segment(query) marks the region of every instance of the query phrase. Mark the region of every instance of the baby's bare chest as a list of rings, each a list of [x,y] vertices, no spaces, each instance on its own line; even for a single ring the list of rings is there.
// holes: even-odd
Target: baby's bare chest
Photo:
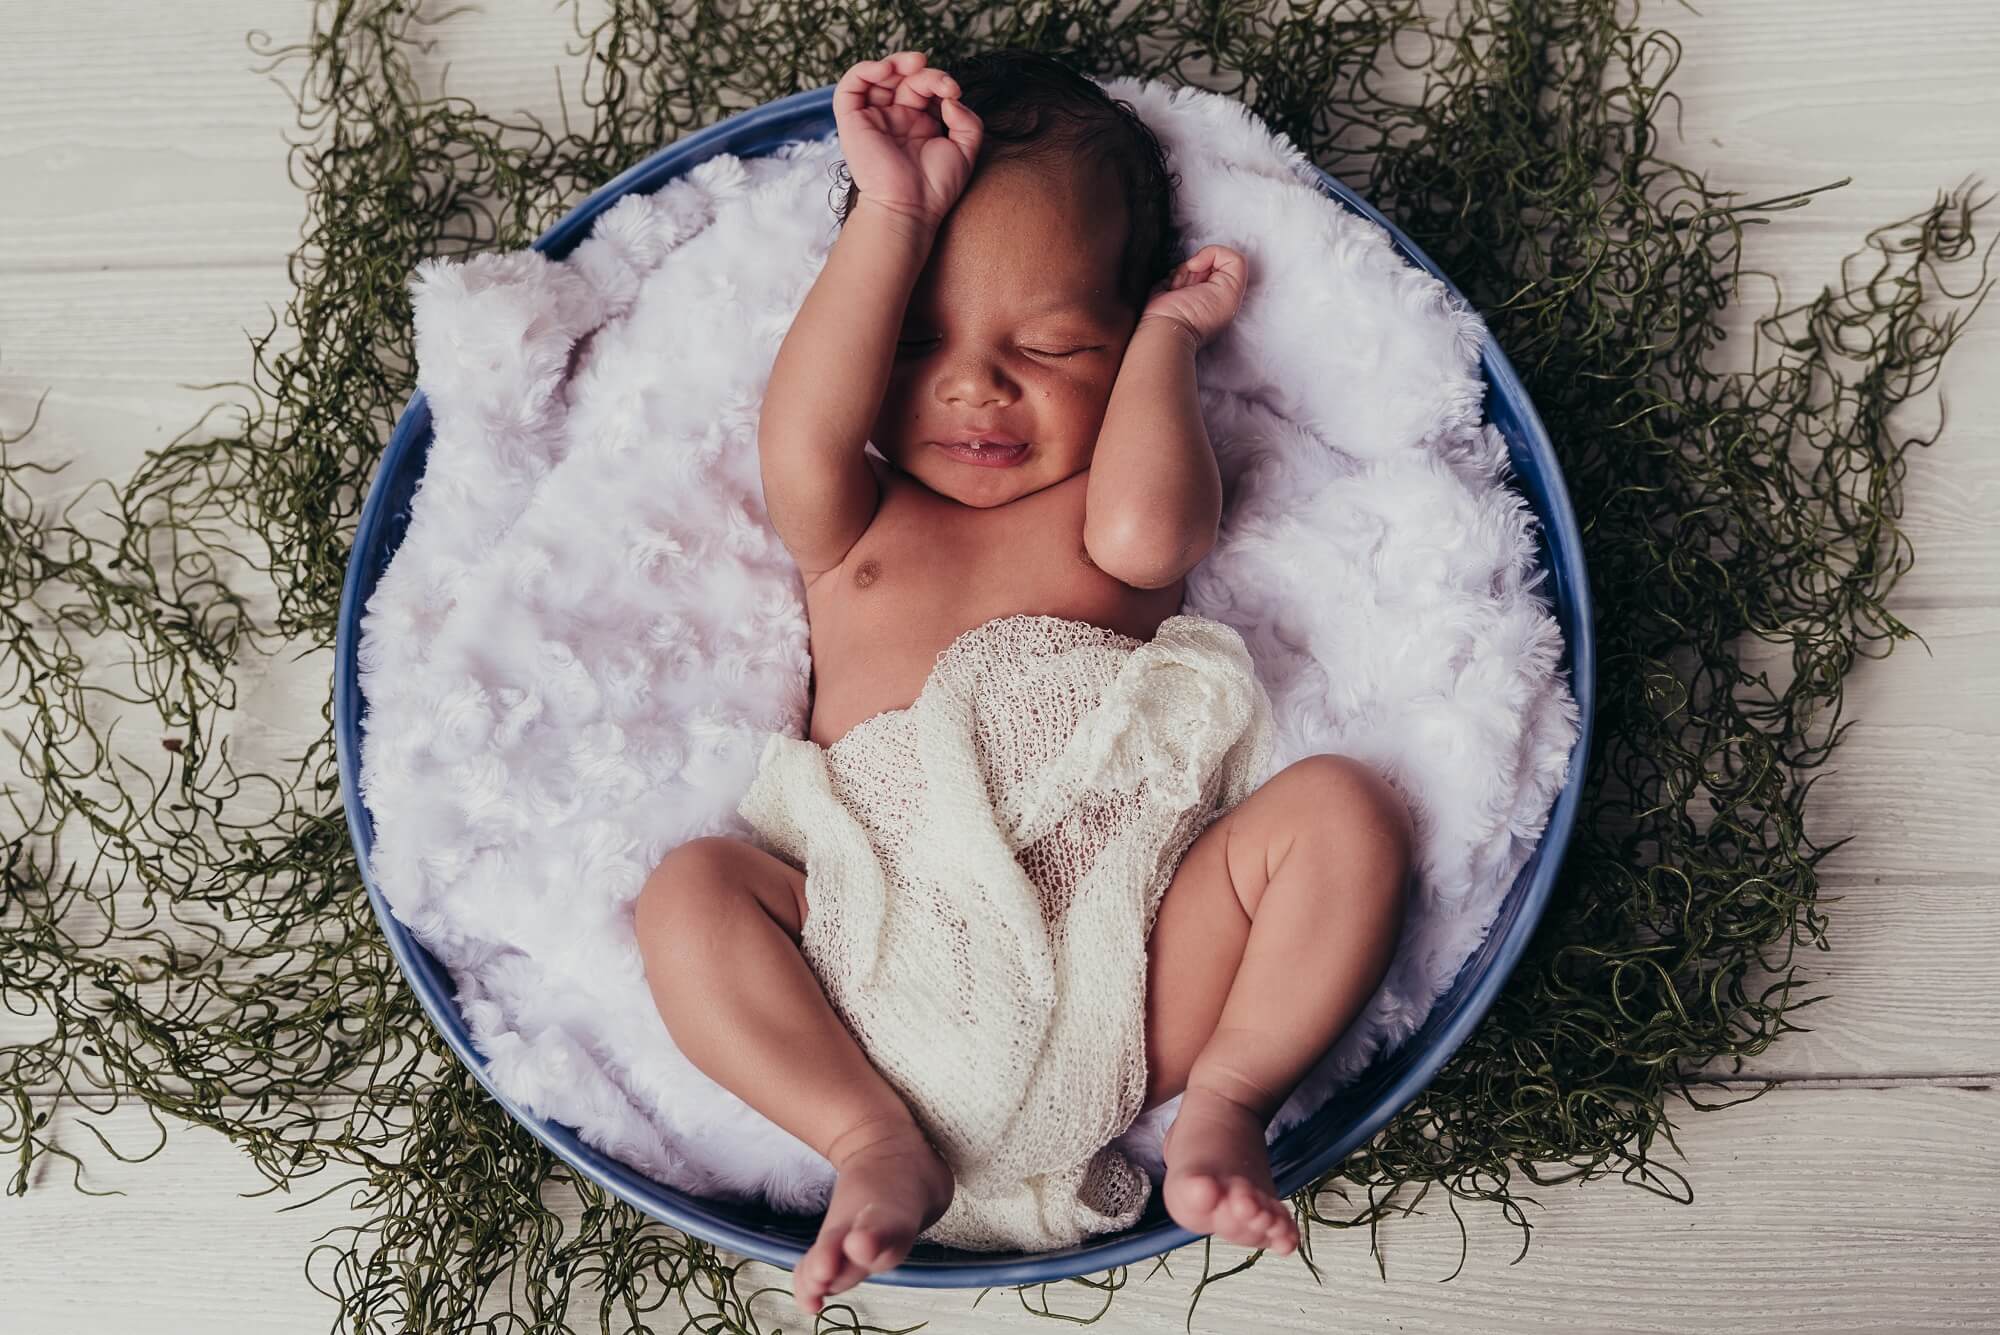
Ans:
[[[895,487],[885,493],[871,524],[838,567],[816,576],[807,589],[814,688],[810,738],[827,746],[858,722],[913,702],[941,652],[962,632],[997,617],[1022,613],[1057,616],[1107,627],[1142,640],[1151,638],[1161,622],[1180,609],[1183,585],[1138,590],[1106,574],[1091,561],[1083,540],[1085,473],[1005,506],[979,511],[931,496],[918,487]]]

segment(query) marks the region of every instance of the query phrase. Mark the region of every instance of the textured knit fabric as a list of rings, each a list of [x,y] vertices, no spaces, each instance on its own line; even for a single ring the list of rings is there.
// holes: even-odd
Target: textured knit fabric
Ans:
[[[1135,1223],[1153,1187],[1145,1173],[1109,1145],[1141,1111],[1147,1075],[1144,1039],[1146,942],[1164,890],[1194,837],[1264,780],[1272,752],[1271,707],[1236,631],[1202,616],[1169,617],[1149,643],[1076,620],[1016,614],[965,631],[941,654],[914,704],[864,720],[828,747],[773,733],[739,811],[760,838],[807,873],[802,950],[837,1014],[904,1101],[956,1177],[955,1200],[922,1238],[962,1249],[1047,1251]]]

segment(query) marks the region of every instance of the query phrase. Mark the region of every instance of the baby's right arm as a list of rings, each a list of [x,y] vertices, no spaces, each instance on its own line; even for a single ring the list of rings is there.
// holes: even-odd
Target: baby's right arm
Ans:
[[[838,565],[871,521],[880,493],[862,450],[882,401],[908,299],[929,255],[938,225],[968,181],[979,144],[979,120],[957,100],[958,86],[941,71],[925,68],[922,53],[902,52],[880,61],[862,62],[843,74],[834,96],[837,127],[858,199],[779,350],[762,405],[757,437],[762,481],[770,521],[807,579]],[[927,109],[936,100],[948,130]]]
[[[763,487],[770,520],[806,578],[837,566],[870,522],[879,499],[877,481],[862,451],[884,393],[900,327],[913,285],[929,254],[932,239],[912,222],[871,207],[864,194],[853,210],[780,348],[762,406],[757,438]]]

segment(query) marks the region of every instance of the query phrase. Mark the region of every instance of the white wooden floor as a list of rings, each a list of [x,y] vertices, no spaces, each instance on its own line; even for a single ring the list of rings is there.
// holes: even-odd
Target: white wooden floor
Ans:
[[[1383,1229],[1388,1282],[1377,1279],[1364,1234],[1319,1233],[1323,1288],[1296,1261],[1272,1258],[1204,1295],[1194,1331],[1894,1331],[2000,1328],[2000,840],[1987,810],[2000,775],[2000,525],[2000,302],[1990,302],[1948,363],[1941,389],[1954,424],[1941,445],[1912,457],[1905,520],[1919,557],[1891,608],[1929,640],[1855,669],[1844,716],[1858,720],[1808,809],[1818,840],[1855,835],[1824,867],[1834,949],[1808,967],[1831,998],[1800,1017],[1816,1031],[1783,1039],[1753,1069],[1783,1086],[1748,1106],[1677,1117],[1696,1204],[1681,1207],[1613,1181],[1540,1190],[1534,1248],[1516,1266],[1517,1236],[1490,1211],[1468,1210],[1473,1253],[1455,1282],[1459,1231],[1439,1198]],[[224,395],[190,386],[248,376],[249,340],[282,305],[303,202],[284,170],[292,106],[243,39],[260,26],[281,43],[304,35],[304,8],[253,0],[67,0],[59,6],[0,1],[0,431],[18,432],[46,389],[49,399],[23,457],[80,461],[46,490],[54,501],[96,476],[118,477]],[[1852,175],[1853,184],[1759,230],[1750,259],[1782,276],[1788,296],[1815,290],[1870,227],[1912,213],[1970,174],[2000,187],[2000,6],[1968,0],[1708,0],[1700,15],[1661,3],[1649,14],[1682,38],[1683,158],[1755,199]],[[43,1159],[27,1197],[0,1198],[0,1332],[289,1332],[330,1328],[334,1308],[306,1282],[305,1256],[326,1228],[364,1222],[341,1194],[287,1215],[256,1172],[218,1134],[173,1125],[158,1157],[128,1166],[64,1116],[62,1143],[87,1161],[86,1186],[129,1193],[101,1199],[73,1192],[67,1163]],[[451,19],[424,68],[496,115],[525,107],[553,123],[569,12],[517,0]],[[1013,1296],[866,1287],[858,1304],[871,1321],[951,1332],[1027,1328]],[[246,684],[238,744],[272,748],[316,726],[324,663],[282,683]],[[1104,1331],[1178,1331],[1200,1260],[1193,1251],[1119,1295]],[[104,1125],[124,1154],[145,1154],[158,1138],[145,1114],[129,1108]],[[787,1299],[771,1298],[759,1314],[797,1330]]]

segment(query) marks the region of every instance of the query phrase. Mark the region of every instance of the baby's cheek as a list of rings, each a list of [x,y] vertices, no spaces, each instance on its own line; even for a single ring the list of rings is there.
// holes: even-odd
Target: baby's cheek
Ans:
[[[1071,414],[1087,427],[1093,427],[1101,421],[1108,406],[1112,387],[1109,382],[1092,379],[1066,387],[1067,392],[1061,394],[1062,410]]]

